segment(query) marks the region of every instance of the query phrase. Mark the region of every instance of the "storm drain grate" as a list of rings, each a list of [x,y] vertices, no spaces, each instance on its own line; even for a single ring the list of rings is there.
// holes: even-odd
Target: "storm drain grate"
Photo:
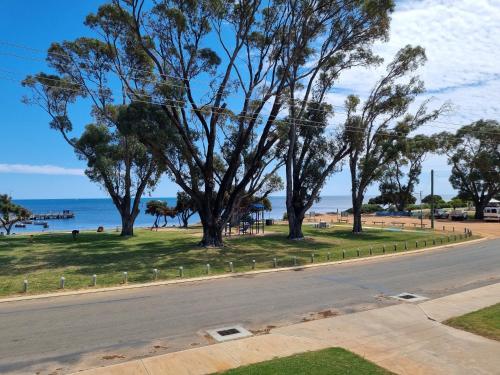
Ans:
[[[229,329],[217,331],[217,333],[222,336],[225,336],[232,335],[240,333],[241,332],[237,329],[233,328]]]
[[[219,342],[227,341],[252,336],[252,333],[247,330],[240,325],[235,325],[237,326],[224,327],[216,329],[211,330],[207,330],[207,333],[215,340]]]
[[[406,300],[411,299],[417,298],[417,296],[409,294],[402,294],[404,295],[400,295],[399,298],[408,299]]]
[[[390,298],[392,298],[404,301],[414,302],[418,302],[423,301],[429,299],[427,298],[416,294],[404,292],[397,295]]]

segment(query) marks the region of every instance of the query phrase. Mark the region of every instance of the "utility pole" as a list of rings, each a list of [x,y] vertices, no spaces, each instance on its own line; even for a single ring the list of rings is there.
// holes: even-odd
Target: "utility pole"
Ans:
[[[423,227],[423,219],[422,202],[422,191],[420,191],[420,216],[421,226],[421,230]]]
[[[434,229],[434,171],[432,168],[431,173],[431,228]]]

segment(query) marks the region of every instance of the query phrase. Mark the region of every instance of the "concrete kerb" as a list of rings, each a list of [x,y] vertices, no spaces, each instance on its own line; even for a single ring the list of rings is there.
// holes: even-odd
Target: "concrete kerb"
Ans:
[[[217,275],[172,280],[156,281],[146,283],[128,284],[112,287],[106,287],[94,289],[84,289],[61,292],[55,292],[35,295],[19,296],[0,299],[0,303],[16,302],[59,297],[108,292],[170,285],[199,282],[213,280],[278,272],[292,271],[327,266],[360,262],[374,261],[387,258],[403,256],[414,255],[425,252],[426,253],[433,251],[447,249],[480,242],[490,239],[488,238],[481,238],[477,239],[456,243],[449,243],[438,246],[427,248],[422,248],[401,252],[393,252],[380,255],[340,260],[320,263],[312,263],[304,265],[278,268],[273,268],[243,272],[229,273]]]

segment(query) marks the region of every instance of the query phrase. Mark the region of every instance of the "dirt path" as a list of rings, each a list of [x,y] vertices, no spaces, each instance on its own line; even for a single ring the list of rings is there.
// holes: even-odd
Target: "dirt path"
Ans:
[[[458,233],[463,233],[464,229],[466,228],[471,230],[473,234],[478,234],[490,238],[500,238],[500,223],[494,222],[486,222],[475,220],[457,221],[443,220],[435,220],[435,230],[441,230],[452,231],[454,230]],[[377,217],[373,215],[364,215],[363,220],[367,222],[363,225],[370,226],[381,226],[381,223],[374,224],[373,221],[380,222],[384,222],[384,227],[394,226],[391,223],[395,222],[400,223],[405,223],[405,227],[410,229],[413,228],[415,223],[417,227],[420,225],[420,219],[413,217]],[[324,221],[335,224],[338,223],[338,219],[337,215],[322,214],[310,219],[306,219],[305,222],[313,222]],[[423,222],[426,228],[430,228],[431,223],[430,219],[424,219]],[[350,225],[353,221],[353,217],[350,215],[347,219]],[[346,219],[346,217],[342,217],[342,219]]]

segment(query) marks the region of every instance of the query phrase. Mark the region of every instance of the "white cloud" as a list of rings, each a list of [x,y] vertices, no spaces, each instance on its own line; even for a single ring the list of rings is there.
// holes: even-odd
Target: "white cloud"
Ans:
[[[392,18],[390,36],[388,43],[377,43],[373,50],[386,61],[379,67],[353,69],[342,73],[336,88],[329,96],[329,102],[337,106],[343,106],[346,96],[351,93],[358,95],[363,99],[385,71],[385,67],[394,57],[398,50],[409,44],[414,46],[419,45],[425,48],[428,61],[417,73],[424,81],[428,91],[417,99],[412,108],[414,109],[424,100],[432,98],[429,109],[437,108],[449,101],[455,110],[426,125],[419,132],[430,134],[445,131],[454,131],[461,126],[482,118],[500,119],[500,69],[498,63],[500,59],[500,0],[398,0]],[[430,169],[434,169],[436,173],[436,186],[441,194],[454,193],[448,180],[450,169],[445,156],[429,155],[424,164],[421,182],[417,190],[429,191]],[[333,128],[342,123],[345,117],[343,110],[339,108],[331,124]],[[339,179],[346,178],[348,172],[344,170],[340,175],[334,175],[325,190],[331,189]],[[376,194],[377,187],[375,183],[368,191]]]
[[[16,164],[0,164],[0,173],[30,174],[57,175],[65,175],[84,176],[84,171],[81,169],[66,168],[57,166],[49,165],[38,165]]]
[[[432,96],[437,106],[449,100],[456,105],[455,120],[467,121],[484,117],[497,117],[500,113],[500,71],[497,64],[500,59],[500,16],[500,1],[496,0],[402,0],[397,2],[396,9],[392,17],[390,36],[388,43],[377,43],[373,50],[385,59],[385,63],[381,67],[368,69],[354,69],[343,74],[339,82],[340,88],[365,96],[376,81],[384,71],[386,64],[391,61],[398,50],[408,44],[421,46],[425,48],[428,60],[418,73],[424,81],[428,92],[427,96]],[[441,121],[458,122],[448,118]],[[340,101],[336,98],[335,105]]]

